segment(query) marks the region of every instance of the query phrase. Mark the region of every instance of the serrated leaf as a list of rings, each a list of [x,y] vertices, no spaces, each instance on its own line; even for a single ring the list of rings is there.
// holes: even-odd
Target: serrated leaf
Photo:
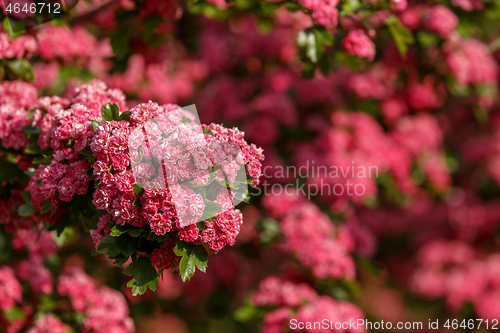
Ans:
[[[178,256],[182,256],[179,266],[179,274],[184,282],[190,279],[194,274],[197,267],[200,271],[205,272],[207,267],[208,261],[208,254],[205,248],[201,245],[197,245],[189,243],[183,241],[179,241],[174,249],[174,253]]]
[[[115,103],[111,104],[112,103],[107,103],[106,105],[102,107],[101,114],[103,120],[107,121],[111,121],[115,120],[116,121],[120,120],[119,112],[119,108],[118,107]]]
[[[156,278],[149,282],[148,282],[147,286],[150,287],[148,288],[154,292],[156,291],[157,285],[159,281],[159,276],[156,277]]]
[[[415,40],[410,30],[404,26],[396,16],[392,15],[384,22],[388,27],[391,34],[396,44],[398,50],[402,58],[406,60],[406,53],[408,49],[408,45],[413,44]]]
[[[117,237],[114,237],[110,235],[105,235],[102,239],[99,245],[98,244],[97,252],[102,253],[106,253],[109,257],[114,257],[121,253],[120,249],[117,245]]]
[[[118,228],[120,227],[116,225],[112,227],[110,235],[114,237],[118,237],[127,232],[126,230],[121,230]]]
[[[120,121],[121,120],[131,121],[130,120],[131,111],[124,111],[119,117]]]
[[[124,264],[128,261],[129,257],[127,257],[123,255],[118,255],[115,259],[114,257],[115,261],[113,263],[118,266],[122,266]]]
[[[158,274],[156,270],[152,265],[149,259],[143,257],[139,257],[128,266],[123,272],[123,274],[128,275],[134,275],[135,285],[139,287],[147,285],[150,282],[158,278]]]
[[[132,295],[135,296],[141,295],[145,293],[147,290],[147,285],[139,286],[138,287],[135,283],[136,281],[134,278],[127,283],[127,287],[133,288],[132,289]]]
[[[128,257],[132,255],[136,250],[137,244],[137,240],[134,238],[127,235],[123,235],[119,237],[118,237],[116,241],[117,245],[120,250],[120,252],[124,255]]]
[[[133,237],[138,237],[143,233],[144,229],[145,228],[139,228],[127,225],[123,226],[115,225],[111,230],[111,236],[118,237],[126,233]]]

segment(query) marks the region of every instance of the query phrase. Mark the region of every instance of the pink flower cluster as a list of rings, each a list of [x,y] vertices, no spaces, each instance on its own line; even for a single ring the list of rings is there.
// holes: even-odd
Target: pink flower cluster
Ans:
[[[23,35],[19,36],[15,39],[11,39],[6,32],[0,32],[0,58],[8,58],[6,59],[14,58],[18,59],[23,58],[30,58],[38,52],[38,46],[35,38],[29,35]]]
[[[458,24],[458,18],[450,9],[443,5],[439,5],[431,8],[428,12],[425,20],[425,24],[426,28],[433,32],[437,32],[443,38],[449,37],[452,32]]]
[[[97,43],[94,37],[85,29],[81,27],[70,29],[66,26],[55,26],[49,23],[43,25],[41,29],[36,35],[39,47],[39,53],[42,58],[46,60],[53,60],[57,58],[61,59],[66,63],[78,57],[87,57],[91,56]]]
[[[77,194],[82,195],[88,192],[88,184],[93,178],[87,175],[87,170],[91,168],[91,164],[86,161],[79,151],[89,147],[91,138],[95,135],[91,120],[101,120],[101,107],[108,103],[117,103],[123,107],[125,97],[119,90],[108,89],[102,81],[93,81],[76,89],[71,105],[68,109],[64,109],[68,104],[68,100],[56,97],[50,97],[40,98],[35,107],[33,124],[41,130],[38,143],[42,149],[51,147],[53,151],[52,158],[49,165],[42,165],[36,171],[35,176],[31,178],[27,189],[32,193],[32,203],[39,212],[42,208],[46,200],[57,208],[60,202],[68,202]]]
[[[333,278],[340,278],[355,279],[355,264],[347,251],[352,250],[350,241],[342,242],[349,239],[335,234],[335,225],[321,212],[317,206],[301,197],[282,195],[278,196],[270,195],[264,199],[263,204],[269,211],[271,215],[281,219],[280,227],[285,237],[285,245],[288,250],[294,253],[301,264],[310,269],[315,276],[320,279]]]
[[[32,108],[36,101],[37,97],[37,91],[35,87],[28,83],[20,81],[5,81],[0,83],[0,136],[1,146],[8,149],[10,148],[18,150],[24,147],[27,143],[26,137],[22,131],[23,127],[29,124],[28,111]]]
[[[348,201],[360,204],[366,198],[375,196],[377,192],[377,179],[384,173],[388,173],[393,177],[399,189],[404,193],[412,194],[416,189],[416,184],[410,173],[412,163],[417,163],[422,169],[428,178],[430,184],[436,189],[442,191],[448,187],[451,181],[441,149],[443,135],[435,118],[428,114],[421,114],[414,116],[402,116],[395,123],[389,132],[385,132],[381,126],[369,115],[359,112],[335,112],[332,116],[333,127],[323,126],[322,133],[313,146],[305,145],[299,148],[296,153],[297,165],[310,168],[308,182],[316,185],[320,188],[326,188],[323,193],[324,199],[331,203],[333,210],[344,210]],[[348,180],[353,185],[351,195],[344,188]],[[354,190],[359,185],[365,192],[359,196]],[[314,161],[315,165],[306,165],[306,161]],[[341,193],[337,187],[341,185],[345,190]],[[336,195],[331,195],[334,189]]]
[[[11,268],[4,266],[0,268],[0,309],[7,312],[11,310],[16,304],[22,300],[22,287]]]
[[[105,122],[98,127],[90,146],[96,159],[93,168],[96,179],[100,184],[94,194],[93,205],[109,214],[101,218],[97,230],[92,232],[96,246],[108,230],[106,224],[110,216],[117,225],[129,224],[138,227],[148,225],[155,234],[163,235],[170,231],[179,239],[187,242],[206,243],[216,252],[226,245],[233,245],[242,223],[241,213],[234,209],[233,192],[224,187],[216,191],[212,200],[219,205],[220,211],[209,221],[205,221],[205,228],[200,231],[194,223],[200,221],[207,202],[200,193],[195,192],[197,185],[209,186],[209,182],[224,181],[231,183],[240,180],[238,170],[243,172],[243,183],[247,182],[247,174],[257,185],[261,172],[262,150],[246,143],[241,132],[236,129],[228,129],[213,124],[207,127],[197,125],[192,114],[173,105],[160,106],[151,102],[131,108],[130,122],[124,121]],[[172,267],[171,248],[167,243],[153,253],[152,260],[157,268]],[[139,195],[135,194],[133,186],[136,182],[143,185],[144,191]],[[210,172],[216,165],[218,169],[212,176]],[[211,133],[202,133],[203,128],[210,129]],[[140,202],[140,207],[133,203]]]
[[[361,310],[354,305],[344,301],[338,301],[328,296],[319,296],[314,289],[304,283],[296,283],[278,278],[279,277],[270,276],[261,281],[259,288],[252,296],[251,301],[254,305],[259,307],[268,306],[278,307],[265,315],[263,323],[263,333],[281,333],[286,331],[291,319],[295,319],[301,322],[310,322],[321,321],[326,318],[335,322],[344,322],[355,321],[363,318],[363,314]],[[321,330],[321,332],[356,332],[361,331],[361,327],[360,330],[339,330],[333,329]],[[319,332],[317,329],[311,330],[306,329],[305,332]]]
[[[474,39],[464,40],[454,43],[450,41],[446,44],[444,49],[447,53],[446,61],[453,75],[459,84],[464,85],[473,84],[477,85],[482,84],[496,84],[498,73],[498,67],[486,44]]]
[[[12,247],[18,251],[20,251],[24,249],[28,251],[28,259],[22,260],[16,268],[16,275],[22,280],[28,281],[32,290],[37,293],[44,294],[51,294],[53,290],[53,279],[52,274],[49,269],[44,266],[44,262],[45,258],[57,252],[57,247],[52,238],[51,232],[43,232],[39,234],[36,230],[32,228],[26,229],[19,229],[12,241]]]
[[[352,55],[356,55],[361,58],[365,58],[371,61],[373,61],[375,57],[376,50],[375,49],[375,45],[371,39],[366,35],[362,29],[355,30],[351,30],[343,40],[342,45],[347,52]]]
[[[20,206],[25,202],[21,195],[23,189],[17,188],[12,188],[10,191],[10,197],[6,200],[0,198],[0,210],[2,213],[0,216],[0,224],[5,225],[6,230],[10,233],[15,233],[21,229],[30,229],[34,221],[31,217],[25,217],[19,216],[16,208]]]
[[[129,312],[128,305],[124,296],[119,292],[105,286],[97,288],[93,280],[80,269],[75,267],[67,269],[59,278],[57,286],[57,290],[60,295],[70,297],[72,308],[77,312],[85,315],[82,325],[83,332],[90,333],[105,333],[109,332],[126,333],[135,331],[133,321],[129,316]]]
[[[65,333],[70,331],[71,329],[69,326],[61,322],[54,314],[48,314],[38,319],[37,319],[32,327],[28,329],[27,333]]]
[[[327,1],[319,0],[301,0],[300,2],[303,6],[312,11],[312,17],[320,24],[330,29],[335,28],[338,23],[338,11],[336,8],[338,1],[334,0],[325,0]]]
[[[426,298],[444,298],[448,306],[453,310],[457,310],[468,301],[473,304],[479,317],[486,319],[496,319],[500,314],[500,302],[498,298],[500,294],[500,280],[498,274],[500,270],[500,257],[496,254],[485,255],[480,253],[466,243],[457,240],[453,241],[435,240],[421,248],[418,254],[418,266],[414,273],[410,282],[412,290],[416,293]]]

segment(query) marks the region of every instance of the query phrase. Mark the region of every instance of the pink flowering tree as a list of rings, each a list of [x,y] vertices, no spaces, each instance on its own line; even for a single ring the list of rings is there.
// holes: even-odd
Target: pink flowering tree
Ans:
[[[398,322],[439,319],[440,329],[481,330],[500,317],[497,237],[500,224],[500,156],[498,80],[500,55],[499,4],[490,1],[454,0],[437,3],[401,0],[195,1],[133,0],[79,1],[67,15],[44,17],[38,21],[26,11],[35,1],[22,0],[17,13],[14,0],[1,1],[0,46],[0,332],[164,332],[166,328],[174,332],[256,332],[319,332],[305,323],[332,322],[325,332],[365,332],[367,326],[336,328],[334,323],[372,321]],[[198,113],[189,112],[191,103],[196,105]]]

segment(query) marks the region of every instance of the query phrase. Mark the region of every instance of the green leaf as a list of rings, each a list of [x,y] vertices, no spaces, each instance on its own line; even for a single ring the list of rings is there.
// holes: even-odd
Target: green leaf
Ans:
[[[144,229],[145,228],[139,228],[131,226],[128,225],[124,226],[115,225],[111,230],[111,236],[116,237],[118,237],[126,233],[133,237],[138,237],[143,233]]]
[[[116,242],[117,238],[110,235],[105,235],[102,239],[99,245],[98,244],[97,252],[102,253],[106,253],[109,257],[114,257],[120,254],[122,252],[121,251]]]
[[[141,24],[144,28],[143,36],[147,39],[151,38],[153,35],[154,30],[163,22],[164,22],[164,19],[158,15],[152,14],[153,15],[149,15],[144,19],[143,19]]]
[[[30,143],[32,144],[27,145],[25,149],[25,152],[28,154],[37,155],[42,154],[42,151],[40,147],[36,144],[34,143]]]
[[[134,275],[135,285],[139,287],[144,286],[156,279],[158,279],[158,274],[156,270],[152,265],[149,259],[143,257],[139,257],[128,266],[123,272],[123,274],[128,275]]]
[[[270,218],[265,218],[259,222],[259,226],[262,230],[261,235],[260,233],[260,238],[263,243],[269,243],[273,241],[275,239],[280,236],[281,232],[280,225],[278,221],[274,219]]]
[[[91,120],[91,121],[93,128],[94,132],[97,132],[97,129],[103,122],[96,120]]]
[[[95,162],[95,157],[93,155],[92,151],[90,149],[86,148],[87,149],[80,150],[79,153],[83,155],[89,163],[91,163]]]
[[[148,282],[147,286],[150,287],[148,288],[154,292],[156,291],[157,285],[159,281],[159,276],[156,277],[156,278],[149,282]]]
[[[257,308],[251,304],[247,304],[237,309],[234,313],[234,318],[236,321],[243,322],[247,322],[257,317],[257,316],[259,312]]]
[[[324,45],[331,46],[333,45],[334,40],[334,36],[323,27],[318,27],[314,29],[314,33],[317,41]]]
[[[339,14],[342,16],[345,16],[356,11],[357,10],[362,6],[361,2],[358,0],[344,0],[342,3],[342,8]]]
[[[7,62],[7,67],[14,76],[19,79],[19,78],[26,81],[33,81],[34,79],[34,72],[32,67],[28,60],[24,59],[19,59],[15,60],[12,60]]]
[[[34,158],[32,163],[36,165],[48,165],[50,164],[53,157],[52,155],[48,155],[48,156]]]
[[[424,31],[419,31],[416,36],[419,43],[422,47],[427,48],[435,46],[437,46],[439,42],[440,38],[435,34],[428,33]]]
[[[19,307],[15,306],[10,311],[6,312],[4,312],[5,317],[8,321],[12,321],[26,318],[26,315]]]
[[[49,201],[45,201],[42,207],[41,214],[44,214],[50,211],[51,210],[55,209],[55,208]]]
[[[135,253],[137,246],[137,242],[136,238],[130,237],[127,235],[122,235],[116,239],[116,243],[119,249],[122,254],[128,257]]]
[[[141,195],[144,190],[143,188],[144,184],[137,184],[137,183],[133,185],[133,189],[134,193],[135,194],[139,196]]]
[[[131,111],[124,111],[124,113],[123,111],[119,117],[119,120],[123,120],[130,121],[130,119]]]
[[[214,136],[214,135],[213,131],[209,128],[205,127],[202,132],[204,134],[209,134],[213,136]]]
[[[120,227],[116,225],[112,227],[110,235],[114,237],[118,237],[123,234],[127,232],[127,230],[121,230],[118,228]]]
[[[36,211],[36,210],[31,202],[30,203],[26,203],[20,206],[17,211],[19,215],[25,217],[33,215]]]
[[[132,292],[133,296],[141,295],[145,293],[147,290],[147,285],[140,286],[140,287],[135,284],[137,280],[133,279],[127,283],[127,287],[128,287],[132,288]]]
[[[408,49],[408,45],[413,44],[415,40],[410,30],[404,26],[396,16],[392,15],[384,22],[388,27],[391,34],[396,44],[398,50],[402,58],[406,60],[406,53]]]
[[[208,254],[205,248],[201,245],[197,245],[189,243],[183,241],[179,241],[174,249],[174,253],[178,256],[182,256],[179,266],[179,273],[183,281],[189,280],[194,274],[197,267],[200,271],[205,272],[207,267],[208,261]]]
[[[140,202],[140,198],[137,198],[133,201],[132,206],[133,206],[137,208],[142,208],[142,206]]]
[[[323,55],[318,63],[318,65],[321,70],[323,74],[323,75],[327,76],[330,70],[330,64],[328,59],[326,55]]]
[[[120,120],[119,115],[119,110],[118,106],[114,103],[113,104],[109,103],[106,104],[106,105],[102,107],[101,115],[103,119],[103,120],[108,121],[114,121],[112,120],[118,121]]]
[[[291,2],[285,2],[285,4],[283,6],[289,10],[289,11],[294,12],[303,8],[300,4]]]
[[[113,263],[118,266],[122,266],[124,264],[128,261],[129,257],[125,256],[120,254],[121,255],[117,255],[114,262]]]
[[[31,192],[29,191],[24,191],[22,194],[22,196],[26,203],[31,203]]]
[[[130,40],[133,33],[133,29],[126,29],[125,31],[121,30],[116,32],[111,38],[111,43],[116,59],[120,60],[125,59],[130,52]]]
[[[201,222],[197,222],[196,224],[198,229],[201,231],[205,230],[206,226],[204,222],[203,221]]]
[[[25,125],[22,130],[24,134],[29,135],[36,134],[40,134],[41,132],[41,130],[37,128],[33,128],[32,126],[28,124],[29,125]]]
[[[307,63],[305,67],[303,68],[302,73],[303,77],[306,78],[310,78],[314,77],[315,71],[316,69],[316,65],[312,63]]]
[[[149,240],[159,242],[157,243],[162,243],[167,240],[170,239],[169,233],[167,233],[164,235],[159,235],[155,234],[152,230],[149,230],[149,233],[148,233],[146,238]]]

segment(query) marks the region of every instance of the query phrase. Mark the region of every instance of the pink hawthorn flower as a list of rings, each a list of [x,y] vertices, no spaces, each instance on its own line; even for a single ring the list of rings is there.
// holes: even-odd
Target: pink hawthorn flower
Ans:
[[[376,52],[375,45],[371,39],[360,29],[355,30],[351,30],[343,40],[342,43],[343,48],[350,54],[359,56],[361,58],[365,58],[373,62]]]
[[[431,31],[438,32],[442,38],[447,38],[455,28],[458,24],[458,19],[454,13],[448,8],[443,5],[438,5],[431,8],[427,14],[425,21],[425,27]]]
[[[20,302],[22,298],[22,289],[21,285],[15,276],[11,268],[5,266],[0,268],[0,308],[4,311],[9,311],[15,306],[16,302]]]
[[[69,326],[61,322],[55,315],[51,314],[47,314],[47,315],[36,320],[34,324],[26,333],[64,333],[70,331],[71,329]]]

